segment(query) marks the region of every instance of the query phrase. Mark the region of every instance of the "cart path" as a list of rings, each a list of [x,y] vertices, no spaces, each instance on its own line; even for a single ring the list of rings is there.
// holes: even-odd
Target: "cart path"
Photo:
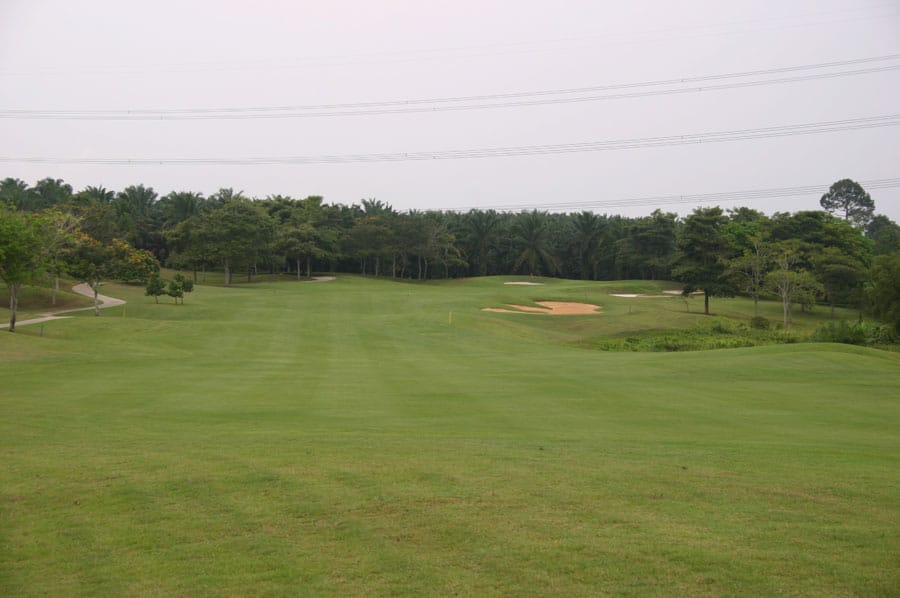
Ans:
[[[38,317],[25,320],[16,321],[16,327],[32,324],[36,324],[56,320],[69,318],[72,316],[65,316],[60,314],[82,311],[94,310],[93,306],[80,308],[59,310],[53,310],[44,312]],[[126,304],[124,300],[98,294],[97,298],[100,303],[100,309]],[[88,284],[82,283],[73,286],[72,291],[79,294],[93,299],[93,291]],[[9,328],[9,322],[0,324],[0,329]]]

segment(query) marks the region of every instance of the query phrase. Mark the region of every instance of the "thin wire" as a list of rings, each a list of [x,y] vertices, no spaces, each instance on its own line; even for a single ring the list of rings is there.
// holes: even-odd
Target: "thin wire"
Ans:
[[[693,144],[726,142],[888,127],[900,125],[900,114],[893,114],[840,120],[725,131],[630,139],[625,139],[574,143],[427,151],[359,154],[327,154],[323,155],[225,158],[89,158],[0,157],[0,163],[129,165],[295,165],[397,162],[544,155],[675,146]]]
[[[574,97],[546,98],[557,94],[562,96],[609,91],[688,84],[774,74],[831,68],[900,59],[900,53],[881,56],[777,68],[631,83],[545,90],[430,98],[327,104],[246,107],[102,110],[52,110],[10,109],[0,110],[0,118],[12,119],[63,120],[234,120],[266,118],[303,118],[394,114],[500,108],[624,99],[675,94],[692,93],[798,82],[892,71],[900,69],[900,64],[751,81],[742,81],[713,85]],[[496,100],[507,100],[495,103],[474,103]]]
[[[824,189],[829,188],[829,184],[824,184],[711,193],[636,197],[605,200],[550,202],[523,204],[475,205],[438,209],[442,211],[494,210],[499,211],[546,210],[582,210],[704,203],[719,203],[822,194]],[[862,180],[858,182],[867,190],[891,189],[900,187],[900,178]]]

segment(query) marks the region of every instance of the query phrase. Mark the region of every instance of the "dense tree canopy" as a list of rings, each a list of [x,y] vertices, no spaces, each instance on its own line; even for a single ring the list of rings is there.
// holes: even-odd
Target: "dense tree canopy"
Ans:
[[[321,196],[294,198],[280,194],[256,200],[225,187],[207,197],[193,191],[173,191],[161,197],[151,188],[137,183],[118,192],[93,185],[76,192],[62,180],[46,178],[31,186],[15,178],[0,180],[0,202],[7,215],[35,213],[44,224],[56,223],[41,233],[42,254],[53,257],[27,270],[65,274],[94,283],[114,277],[145,280],[158,263],[192,273],[192,283],[211,269],[223,271],[228,285],[237,271],[251,279],[259,271],[309,277],[316,271],[338,271],[411,279],[421,279],[517,273],[583,279],[674,279],[683,282],[685,292],[703,291],[706,314],[711,296],[743,293],[755,299],[774,296],[785,302],[787,322],[791,303],[855,306],[885,295],[889,259],[879,260],[880,287],[873,281],[873,256],[890,256],[900,251],[900,227],[884,215],[874,215],[872,198],[853,181],[837,181],[821,200],[826,210],[767,215],[747,207],[731,208],[703,207],[684,218],[658,210],[647,216],[634,218],[586,212],[563,214],[534,211],[515,213],[473,209],[466,213],[398,211],[384,201],[368,197],[353,205],[327,204]],[[80,240],[76,243],[62,242],[66,235]],[[877,313],[894,313],[888,307]]]
[[[860,184],[850,179],[844,179],[834,183],[826,194],[821,197],[820,204],[824,210],[841,215],[844,219],[860,226],[866,225],[871,219],[874,213],[874,202],[870,196]]]

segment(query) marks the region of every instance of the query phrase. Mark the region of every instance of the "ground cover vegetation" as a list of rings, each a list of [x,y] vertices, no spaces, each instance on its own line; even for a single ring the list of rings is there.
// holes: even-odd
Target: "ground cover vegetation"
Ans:
[[[535,595],[891,595],[898,587],[896,556],[900,550],[900,409],[896,399],[900,354],[832,343],[795,343],[701,352],[611,352],[591,350],[597,343],[706,326],[710,335],[723,335],[756,314],[775,321],[782,310],[781,302],[741,297],[715,299],[713,317],[703,315],[703,295],[648,298],[629,295],[660,295],[671,283],[643,280],[608,282],[497,276],[415,282],[346,274],[331,282],[298,282],[293,272],[225,286],[224,270],[197,285],[185,305],[154,301],[141,284],[107,284],[102,292],[128,301],[96,318],[89,311],[0,338],[3,384],[0,388],[0,592],[4,595],[390,594]],[[548,300],[600,304],[598,315],[557,317],[483,312],[483,308]],[[806,335],[831,322],[854,321],[855,309],[798,311],[785,334]],[[523,280],[540,286],[506,285]]]
[[[250,281],[262,275],[291,272],[298,278],[309,278],[314,271],[353,272],[381,277],[422,280],[517,273],[587,280],[678,280],[686,293],[703,292],[705,313],[710,314],[710,297],[744,296],[777,298],[783,306],[778,319],[784,328],[791,325],[796,309],[808,310],[817,304],[851,307],[886,321],[895,332],[900,331],[900,226],[875,211],[875,202],[857,182],[847,179],[836,182],[820,199],[823,210],[767,215],[748,208],[699,208],[685,218],[659,211],[638,219],[589,213],[557,214],[538,211],[512,213],[478,210],[466,212],[398,212],[382,201],[367,198],[354,205],[328,204],[320,197],[293,198],[279,195],[254,200],[227,188],[208,197],[192,192],[173,192],[160,198],[153,189],[138,184],[117,192],[91,186],[77,192],[62,180],[45,178],[33,186],[9,177],[0,182],[0,272],[9,289],[12,331],[17,307],[16,298],[23,285],[47,282],[67,274],[96,287],[103,281],[121,279],[148,281],[162,264],[188,274],[194,283],[204,281],[209,271],[223,272],[227,286],[237,277]],[[158,297],[169,281],[154,281],[152,292]]]

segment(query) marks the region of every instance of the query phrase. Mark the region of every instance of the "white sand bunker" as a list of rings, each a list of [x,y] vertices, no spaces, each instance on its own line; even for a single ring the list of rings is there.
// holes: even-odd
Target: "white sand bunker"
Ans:
[[[611,293],[610,295],[614,297],[625,298],[664,298],[671,297],[673,294],[658,294],[654,295],[650,294],[617,294]],[[665,293],[669,293],[669,291],[665,291]],[[677,293],[680,294],[680,291]]]
[[[533,282],[527,282],[523,281],[521,282],[507,282],[503,283],[506,285],[529,286],[541,286],[545,283]]]
[[[538,301],[534,303],[542,307],[527,306],[512,304],[507,304],[510,309],[502,308],[483,308],[482,311],[503,313],[551,315],[557,316],[564,315],[591,315],[600,313],[601,306],[583,303],[550,301]]]

